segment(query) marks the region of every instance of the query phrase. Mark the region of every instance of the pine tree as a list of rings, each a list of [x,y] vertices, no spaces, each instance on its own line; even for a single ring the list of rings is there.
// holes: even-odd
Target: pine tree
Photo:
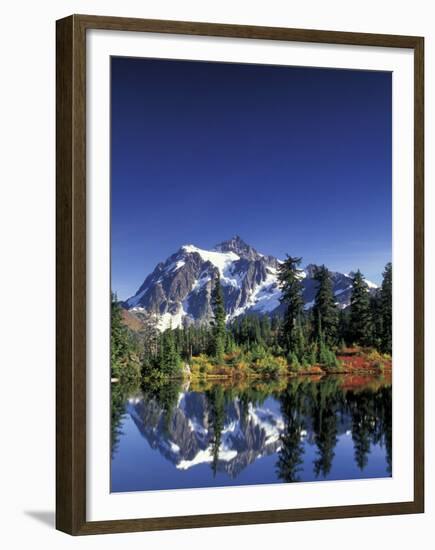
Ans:
[[[235,342],[233,334],[229,331],[228,330],[226,334],[225,347],[225,351],[228,353],[232,353],[234,350],[236,345]]]
[[[153,374],[153,372],[158,354],[159,333],[157,327],[157,316],[151,313],[143,318],[143,328],[142,332],[143,336],[142,373],[143,376],[149,376]]]
[[[240,343],[246,347],[248,350],[250,346],[250,337],[249,324],[247,316],[243,316],[240,326]]]
[[[383,352],[391,354],[392,352],[392,266],[391,262],[387,264],[383,273],[383,278],[380,295],[380,299],[381,305],[380,304],[382,323],[381,348]]]
[[[298,357],[295,351],[288,353],[287,359],[288,365],[289,365],[291,370],[296,372],[300,369],[301,365]]]
[[[352,437],[354,448],[354,453],[355,463],[362,472],[368,463],[368,458],[370,451],[371,441],[375,424],[372,409],[373,401],[373,397],[367,390],[354,394],[354,401],[351,412],[352,416]]]
[[[349,317],[350,317],[348,308],[344,309],[340,309],[338,319],[338,338],[340,347],[343,348],[349,343]]]
[[[137,382],[140,377],[140,363],[135,344],[132,339],[131,334],[123,322],[122,315],[122,309],[117,300],[116,295],[112,293],[111,310],[111,373],[112,377],[119,378],[122,382],[129,383]]]
[[[226,339],[225,313],[223,297],[219,274],[215,278],[213,290],[211,296],[211,302],[214,318],[212,324],[212,332],[213,336],[212,341],[212,353],[217,361],[222,361],[224,356]]]
[[[382,345],[383,327],[383,320],[381,298],[381,291],[377,289],[370,297],[370,311],[372,323],[371,345],[377,349],[381,349]]]
[[[269,346],[271,342],[271,324],[270,319],[268,315],[263,315],[260,319],[261,340],[265,343],[265,345]]]
[[[299,387],[293,388],[289,385],[286,390],[280,395],[282,416],[285,424],[284,430],[280,437],[281,444],[276,465],[277,476],[281,480],[288,483],[300,481],[300,474],[303,470],[303,464],[304,446],[302,442],[302,432],[305,428],[303,409],[303,404],[304,396]]]
[[[111,302],[111,368],[112,376],[119,377],[122,369],[121,364],[127,359],[129,350],[128,341],[127,330],[122,321],[122,312],[121,307],[118,302],[116,294],[112,293]]]
[[[320,333],[322,330],[325,343],[330,347],[336,345],[337,341],[338,315],[337,307],[335,301],[330,273],[324,264],[323,265],[315,269],[314,278],[318,284],[317,292],[315,297],[313,309],[313,336],[314,340],[319,341]]]
[[[318,362],[328,370],[332,369],[336,369],[340,367],[340,364],[334,352],[330,349],[326,343],[321,326],[319,336],[317,341],[318,357]]]
[[[218,466],[220,449],[222,438],[222,431],[224,426],[225,416],[225,406],[223,389],[221,385],[216,385],[211,390],[206,393],[209,405],[210,422],[212,429],[211,449],[210,450],[212,457],[211,467],[215,478]]]
[[[372,334],[372,322],[370,308],[370,302],[368,290],[368,287],[360,270],[358,270],[353,277],[353,284],[350,307],[350,331],[351,339],[353,343],[365,346],[370,345]]]
[[[338,440],[337,436],[338,432],[336,411],[337,395],[334,391],[334,387],[326,382],[318,386],[318,393],[313,408],[312,415],[313,413],[312,423],[314,435],[314,441],[317,447],[317,456],[313,464],[316,477],[320,475],[326,477],[330,471],[335,454],[334,450]]]
[[[303,308],[302,288],[300,275],[301,270],[297,269],[301,262],[301,258],[287,256],[286,260],[278,266],[278,278],[280,285],[282,294],[280,300],[286,307],[282,329],[282,344],[287,353],[295,352],[295,347],[298,335],[297,332],[297,325],[300,324]]]
[[[294,333],[294,352],[298,360],[302,364],[306,364],[308,361],[308,353],[307,342],[304,331],[304,328],[301,322],[298,322],[295,328]]]
[[[165,376],[176,376],[180,374],[181,360],[176,348],[173,328],[169,328],[163,332],[161,338],[160,361],[159,360],[160,370]]]

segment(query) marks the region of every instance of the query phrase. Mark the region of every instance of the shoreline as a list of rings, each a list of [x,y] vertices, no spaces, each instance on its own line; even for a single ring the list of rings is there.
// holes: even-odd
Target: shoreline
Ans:
[[[392,369],[386,369],[381,372],[376,369],[359,369],[351,370],[349,369],[332,371],[321,370],[315,371],[302,369],[297,372],[287,372],[275,376],[260,374],[235,375],[231,374],[214,374],[210,373],[199,376],[176,376],[146,377],[142,378],[142,382],[155,382],[160,381],[164,382],[177,381],[187,382],[188,381],[209,381],[218,380],[227,381],[231,380],[238,381],[250,380],[267,381],[276,381],[301,377],[319,377],[321,378],[331,376],[359,376],[380,377],[386,375],[391,377]],[[122,382],[121,380],[112,380],[112,384]]]

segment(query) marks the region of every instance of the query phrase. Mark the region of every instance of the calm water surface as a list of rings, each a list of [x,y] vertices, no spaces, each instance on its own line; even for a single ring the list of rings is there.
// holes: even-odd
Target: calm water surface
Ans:
[[[253,382],[230,386],[227,382],[200,384],[167,383],[133,390],[114,384],[112,388],[112,492],[135,491],[309,481],[390,477],[392,460],[391,385],[383,379],[339,376],[319,378],[308,377],[270,382]]]

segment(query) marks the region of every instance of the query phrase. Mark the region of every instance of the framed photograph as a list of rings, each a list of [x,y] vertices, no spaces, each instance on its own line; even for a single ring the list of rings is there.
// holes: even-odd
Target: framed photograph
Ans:
[[[57,529],[76,535],[415,513],[424,511],[423,226],[423,38],[418,37],[74,15],[57,21]]]

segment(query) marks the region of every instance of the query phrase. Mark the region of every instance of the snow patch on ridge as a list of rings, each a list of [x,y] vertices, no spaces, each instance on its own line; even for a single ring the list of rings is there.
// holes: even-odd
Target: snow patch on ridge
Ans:
[[[336,296],[338,296],[342,294],[347,291],[352,289],[352,286],[348,286],[350,287],[346,287],[346,288],[335,291],[334,294]]]
[[[227,311],[226,321],[230,321],[248,313],[271,314],[280,306],[281,291],[278,279],[278,267],[282,264],[282,260],[258,254],[254,259],[244,257],[243,250],[235,249],[224,252],[218,247],[213,250],[204,250],[192,244],[186,244],[165,262],[158,264],[155,270],[146,280],[146,286],[135,295],[125,301],[125,305],[131,312],[147,312],[147,308],[141,306],[156,299],[161,311],[167,311],[158,316],[158,330],[163,331],[171,327],[175,328],[182,327],[186,320],[196,322],[196,311],[207,311],[199,306],[210,300],[211,278],[218,269],[225,296]],[[348,294],[352,289],[351,281],[343,279],[343,274],[332,272],[335,299],[339,308],[345,308],[349,302]],[[315,288],[312,284],[309,266],[299,272],[299,278],[304,287],[304,297],[309,302],[304,305],[304,310],[309,310],[314,304]],[[364,279],[371,293],[380,286],[366,279]],[[257,269],[257,263],[260,257],[268,259],[261,262],[261,270]],[[156,297],[146,294],[156,286]],[[176,277],[176,272],[181,269],[183,276]],[[346,276],[351,278],[355,275],[351,272]],[[208,319],[208,309],[204,318]]]
[[[240,282],[239,278],[232,275],[231,270],[233,263],[241,258],[237,254],[231,251],[229,252],[220,252],[203,250],[193,245],[183,245],[182,250],[188,253],[198,253],[204,261],[208,261],[218,269],[221,280],[221,284],[234,286],[238,286]]]
[[[244,306],[236,309],[232,314],[228,316],[228,319],[233,319],[243,314],[249,310],[266,313],[275,310],[280,304],[281,291],[278,286],[277,280],[276,269],[268,266],[267,271],[268,273],[265,280],[253,288],[249,297]]]
[[[212,450],[211,446],[204,450],[201,450],[195,455],[193,459],[189,460],[181,460],[177,465],[176,463],[176,468],[180,470],[186,470],[194,466],[199,464],[212,462],[213,458]],[[219,449],[219,450],[219,460],[228,462],[237,456],[237,450]]]
[[[250,403],[248,411],[248,417],[247,422],[259,429],[264,435],[265,445],[267,446],[278,442],[285,427],[282,417],[266,407],[255,407]],[[238,451],[234,447],[236,440],[242,436],[239,420],[230,422],[224,426],[221,432],[222,440],[218,453],[218,461],[229,462],[238,456]],[[212,446],[208,445],[205,449],[200,449],[192,459],[188,460],[181,460],[176,464],[176,468],[180,470],[186,470],[196,465],[213,462]],[[189,428],[198,435],[205,436],[209,431],[195,419],[189,419]]]
[[[126,303],[129,309],[134,308],[138,304],[140,300],[146,292],[147,288],[146,288],[134,296],[128,299]]]
[[[169,328],[176,329],[174,328],[179,328],[183,326],[183,319],[187,314],[182,305],[177,313],[172,314],[168,312],[165,313],[160,316],[157,326],[158,330],[163,332]]]
[[[283,419],[275,414],[270,410],[266,408],[254,408],[251,403],[249,406],[249,418],[254,424],[264,431],[266,438],[266,444],[269,444],[278,441],[284,428],[284,424]]]

